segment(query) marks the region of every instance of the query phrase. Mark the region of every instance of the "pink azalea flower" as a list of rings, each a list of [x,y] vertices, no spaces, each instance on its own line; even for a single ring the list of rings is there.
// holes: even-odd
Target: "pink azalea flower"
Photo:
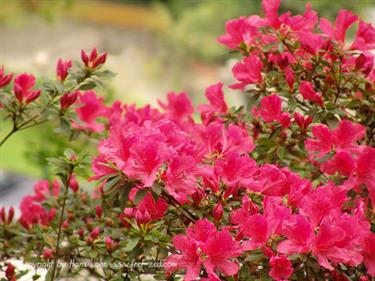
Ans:
[[[282,281],[290,277],[293,273],[293,267],[291,262],[287,257],[283,256],[272,256],[269,263],[271,268],[269,274],[273,279],[274,280],[278,281]]]
[[[235,49],[240,47],[242,43],[249,44],[252,38],[259,33],[258,28],[260,21],[259,16],[252,16],[248,18],[241,17],[227,21],[226,26],[226,33],[218,38],[218,42],[226,46],[230,49]]]
[[[314,55],[321,49],[324,41],[321,35],[315,34],[312,32],[306,32],[304,31],[299,33],[299,38],[301,43],[301,47],[306,51],[311,54]]]
[[[364,51],[371,50],[375,48],[375,29],[372,25],[371,23],[367,23],[361,20],[360,19],[358,29],[356,33],[355,39],[351,47],[351,49],[356,50],[356,49]]]
[[[280,242],[277,247],[278,252],[286,254],[301,254],[306,253],[310,251],[313,234],[313,230],[311,225],[309,221],[304,217],[300,215],[293,215],[283,224],[283,228],[282,232],[288,239]]]
[[[166,104],[160,101],[159,100],[159,105],[166,111],[166,115],[171,119],[176,121],[179,122],[187,121],[191,119],[191,115],[193,114],[194,110],[193,106],[190,99],[186,93],[182,92],[178,94],[172,92],[167,95],[168,99],[168,103]]]
[[[240,256],[242,253],[242,248],[238,242],[234,241],[228,230],[223,230],[213,234],[209,236],[206,242],[202,246],[202,250],[207,256],[204,262],[204,266],[208,273],[214,273],[215,269],[223,273],[227,276],[235,275],[238,271],[239,267],[235,261],[231,261],[230,259]]]
[[[96,132],[100,132],[104,130],[104,125],[96,122],[97,118],[102,117],[106,117],[108,113],[108,109],[103,103],[103,97],[97,97],[94,91],[87,91],[80,95],[79,96],[79,102],[83,104],[77,108],[76,107],[76,112],[78,117],[84,124],[73,123],[73,127],[85,130]]]
[[[348,120],[344,120],[340,122],[338,127],[333,131],[334,140],[335,144],[338,148],[343,149],[355,151],[357,147],[356,142],[365,137],[366,129],[363,125],[353,123]]]
[[[282,101],[281,99],[278,95],[274,94],[270,96],[263,97],[260,102],[260,106],[258,111],[259,115],[263,118],[265,122],[268,122],[277,121],[285,127],[287,127],[290,125],[290,121],[289,114],[287,113],[282,113]]]
[[[134,218],[138,224],[145,224],[162,219],[168,207],[168,205],[163,199],[159,198],[155,201],[151,193],[147,193],[147,194],[138,205],[137,207],[128,209],[126,211],[126,216],[130,218]]]
[[[255,55],[251,55],[247,57],[244,57],[243,62],[236,63],[233,68],[232,71],[235,77],[241,83],[234,84],[228,87],[233,89],[237,89],[244,90],[245,86],[251,84],[256,84],[262,82],[262,77],[261,73],[263,66],[263,64],[259,57]]]
[[[16,98],[20,104],[24,104],[25,103],[27,104],[33,101],[37,98],[38,98],[41,93],[41,90],[36,90],[32,91],[31,88],[35,87],[35,78],[34,76],[30,74],[25,73],[17,76],[14,81],[14,91]]]
[[[297,112],[295,112],[294,115],[294,119],[296,123],[297,123],[300,128],[302,132],[306,131],[306,130],[311,123],[313,118],[310,116],[304,116],[301,114]]]
[[[4,70],[4,66],[2,66],[0,70],[0,88],[7,86],[11,81],[13,76],[13,73],[8,73],[10,74],[5,75]]]
[[[206,94],[205,92],[206,97],[209,102],[209,104],[204,104],[199,106],[198,109],[201,114],[201,118],[205,124],[206,123],[207,123],[217,115],[226,113],[227,111],[227,105],[224,99],[224,94],[222,90],[223,85],[220,81],[219,83],[209,86],[206,90]]]
[[[306,148],[310,156],[311,157],[315,156],[319,158],[321,158],[330,152],[331,152],[334,142],[334,137],[332,133],[327,126],[323,125],[317,125],[312,127],[312,133],[314,137],[314,139],[307,139],[305,142]]]
[[[371,275],[371,276],[375,276],[375,254],[374,256],[375,250],[375,234],[371,233],[364,239],[362,254],[364,263],[367,269],[367,273]]]
[[[90,55],[88,54],[83,50],[81,50],[81,58],[84,63],[86,67],[94,69],[105,63],[107,55],[107,53],[98,54],[98,52],[96,48],[95,48],[91,51]]]
[[[311,83],[311,82],[306,81],[302,81],[299,87],[299,90],[302,95],[305,99],[317,104],[321,107],[325,106],[324,105],[322,97],[320,93],[315,92],[315,91]]]
[[[71,60],[67,60],[65,61],[60,58],[58,61],[56,68],[56,73],[57,79],[63,82],[66,78],[68,74],[69,69],[72,67],[72,62]]]
[[[331,24],[327,19],[323,18],[320,21],[320,27],[323,32],[331,38],[340,42],[344,43],[347,29],[359,18],[350,11],[346,10],[340,10],[336,19],[336,21],[334,25]]]
[[[67,109],[76,102],[77,98],[80,93],[79,91],[75,91],[70,93],[65,93],[60,99],[60,105],[62,110],[66,110]]]
[[[342,187],[338,187],[331,184],[326,185],[318,187],[304,197],[301,204],[300,209],[300,214],[307,216],[310,220],[314,227],[319,225],[322,219],[324,219],[328,214],[336,212],[340,212],[342,205],[346,198],[346,194],[347,190]]]
[[[280,0],[263,0],[262,3],[262,7],[265,13],[266,17],[267,25],[268,25],[274,28],[278,28],[280,25],[278,14],[278,10],[280,6]]]
[[[333,159],[331,159],[321,164],[320,167],[321,170],[326,173],[332,175],[338,172],[345,176],[349,176],[352,172],[354,169],[355,164],[354,160],[350,154],[346,151],[340,151],[334,155]]]
[[[334,269],[332,265],[328,262],[331,261],[334,263],[343,263],[352,266],[356,266],[362,262],[362,256],[360,252],[360,247],[363,238],[362,235],[363,231],[359,230],[361,226],[356,222],[357,221],[346,214],[340,216],[336,215],[330,215],[325,218],[320,225],[318,233],[313,240],[312,248],[312,252],[315,257],[317,257],[318,262],[321,266],[330,270]]]
[[[46,200],[48,197],[53,196],[57,197],[59,195],[60,191],[60,185],[57,180],[53,180],[52,184],[51,186],[48,180],[39,180],[34,186],[34,191],[35,193],[34,200],[38,202],[42,202]]]

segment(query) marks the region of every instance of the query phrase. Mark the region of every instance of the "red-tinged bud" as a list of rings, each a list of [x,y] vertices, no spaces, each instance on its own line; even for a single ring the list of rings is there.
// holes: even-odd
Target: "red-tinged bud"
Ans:
[[[272,249],[268,247],[263,247],[262,250],[265,256],[269,258],[270,258],[276,254],[272,251]]]
[[[191,197],[193,200],[194,205],[197,206],[198,206],[202,199],[202,194],[199,192],[194,192],[191,196]]]
[[[26,104],[29,104],[30,103],[39,97],[41,93],[41,90],[37,90],[30,92],[25,101],[26,101]]]
[[[16,280],[15,277],[15,268],[10,262],[9,264],[8,262],[7,267],[5,271],[5,275],[8,280]]]
[[[56,68],[56,75],[58,80],[63,81],[65,80],[68,74],[69,69],[72,67],[72,62],[71,60],[67,60],[65,61],[60,58],[58,61]]]
[[[7,86],[11,81],[13,76],[13,73],[12,73],[5,75],[4,72],[4,66],[2,66],[2,68],[0,70],[0,88]]]
[[[321,47],[321,49],[328,51],[332,49],[333,45],[332,47],[332,43],[331,39],[328,39],[324,41]]]
[[[96,214],[98,218],[101,218],[102,216],[103,211],[101,205],[97,205],[95,208]]]
[[[147,211],[143,212],[137,210],[134,217],[138,225],[145,224],[149,223],[151,220],[150,214]]]
[[[70,228],[69,227],[69,223],[66,219],[63,223],[63,225],[62,225],[64,229]]]
[[[106,62],[107,54],[108,53],[104,53],[98,57],[93,63],[93,68],[95,68],[105,63]]]
[[[89,63],[89,59],[88,56],[84,50],[81,50],[81,58],[83,62],[87,67]]]
[[[96,227],[91,231],[90,236],[93,240],[94,239],[98,237],[100,233],[100,228],[98,227]]]
[[[46,248],[48,249],[44,249],[43,254],[43,258],[46,259],[50,259],[52,257],[53,253],[52,249]]]
[[[78,192],[79,188],[79,184],[77,180],[75,175],[72,175],[70,178],[69,182],[69,186],[75,193]]]
[[[8,218],[7,223],[10,224],[12,222],[14,215],[15,212],[13,207],[12,206],[9,210],[8,214]]]
[[[61,110],[63,110],[63,111],[67,109],[76,102],[77,98],[79,94],[79,91],[75,91],[71,93],[66,93],[60,98],[60,102]]]
[[[215,221],[221,221],[221,220],[223,216],[223,206],[219,203],[214,207],[212,215]]]
[[[0,218],[2,223],[5,223],[6,221],[6,212],[4,207],[2,207],[0,211]]]
[[[78,234],[81,240],[82,238],[83,240],[84,234],[84,229],[82,228],[80,228],[78,232]]]
[[[68,219],[71,220],[74,218],[74,213],[70,211],[68,211],[67,214]]]
[[[86,241],[87,244],[90,245],[93,243],[94,239],[90,236],[89,236]]]
[[[94,69],[101,65],[105,63],[107,55],[105,52],[99,55],[97,49],[95,47],[91,52],[89,57],[86,52],[82,50],[81,53],[81,58],[86,67],[89,68]]]
[[[112,251],[114,246],[114,242],[110,236],[108,236],[105,238],[105,242],[106,248],[108,251]]]

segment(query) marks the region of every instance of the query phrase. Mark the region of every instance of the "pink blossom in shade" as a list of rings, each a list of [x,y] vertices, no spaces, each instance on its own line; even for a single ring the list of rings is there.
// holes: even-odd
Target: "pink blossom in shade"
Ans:
[[[77,98],[80,93],[79,91],[75,91],[70,93],[65,93],[60,99],[60,106],[62,110],[66,110],[67,109],[76,102]]]
[[[35,192],[34,200],[38,202],[42,202],[45,201],[48,197],[53,196],[57,197],[59,195],[60,191],[60,185],[58,181],[54,179],[51,185],[48,180],[39,180],[34,186],[34,194]]]
[[[194,109],[190,99],[186,93],[182,92],[178,94],[172,92],[167,94],[168,102],[166,104],[160,101],[159,100],[159,105],[165,110],[167,117],[178,122],[186,121],[191,119],[191,115],[194,113]]]
[[[79,103],[82,105],[75,109],[78,117],[81,122],[79,123],[72,123],[73,127],[85,130],[96,132],[100,132],[104,130],[104,125],[97,122],[97,118],[102,117],[106,117],[108,114],[108,109],[103,103],[103,97],[97,97],[95,91],[87,91],[80,95],[79,96]],[[79,124],[82,122],[84,124]]]
[[[312,127],[312,133],[314,138],[312,140],[311,138],[306,140],[305,143],[306,148],[311,158],[312,157],[316,157],[321,158],[327,154],[332,150],[334,143],[334,138],[333,134],[326,125],[317,125]]]
[[[317,54],[317,53],[322,47],[324,40],[321,35],[316,34],[312,32],[300,32],[299,35],[299,37],[302,49],[313,55]]]
[[[364,265],[366,266],[367,272],[369,274],[372,276],[375,276],[375,254],[374,256],[375,250],[375,234],[371,233],[369,233],[367,237],[364,239],[362,253]]]
[[[280,281],[282,281],[288,279],[293,273],[293,267],[291,261],[285,256],[284,256],[278,255],[280,256],[275,256],[271,257],[269,264],[270,264],[271,269],[269,273],[273,280]]]
[[[207,123],[217,115],[219,114],[223,114],[227,112],[227,105],[224,99],[224,94],[222,89],[223,85],[220,81],[219,83],[209,86],[206,90],[206,91],[205,95],[210,104],[204,104],[199,106],[198,109],[201,115],[201,120],[202,118],[203,122]]]
[[[278,15],[278,10],[280,6],[280,0],[263,0],[262,3],[262,7],[265,13],[266,18],[266,22],[268,26],[270,26],[274,28],[278,28],[280,25],[280,23]]]
[[[300,214],[308,217],[314,227],[319,225],[322,219],[329,214],[335,212],[340,212],[342,205],[346,199],[346,194],[347,190],[341,186],[339,187],[335,186],[331,183],[324,186],[320,186],[315,189],[304,197],[301,204],[300,209]]]
[[[90,54],[87,53],[83,50],[81,50],[81,60],[82,60],[86,67],[94,69],[105,63],[107,55],[108,54],[104,52],[101,54],[100,55],[95,47],[91,52]]]
[[[213,234],[209,236],[206,242],[201,246],[202,250],[207,257],[204,261],[204,266],[208,273],[214,273],[215,269],[223,273],[224,275],[229,276],[235,275],[238,271],[239,267],[237,262],[231,260],[232,258],[236,258],[242,254],[243,250],[239,243],[239,242],[233,240],[231,235],[228,230],[224,229]]]
[[[200,256],[198,252],[198,243],[192,239],[186,236],[182,235],[178,235],[172,238],[172,242],[174,246],[180,253],[171,255],[165,260],[164,265],[165,270],[166,268],[167,275],[172,273],[177,270],[184,269],[186,272],[184,277],[184,281],[196,281],[200,273],[202,262]]]
[[[306,131],[306,130],[310,124],[311,124],[313,119],[312,116],[304,116],[301,114],[297,112],[295,112],[294,115],[294,119],[297,124],[302,132]]]
[[[305,99],[317,104],[321,107],[325,106],[324,105],[324,104],[321,94],[315,91],[311,83],[311,82],[306,81],[302,81],[299,87],[299,91]]]
[[[247,45],[251,42],[253,37],[259,33],[258,28],[260,21],[259,16],[252,16],[248,18],[244,17],[240,17],[237,19],[232,19],[226,22],[226,34],[222,35],[218,38],[218,42],[224,45],[230,49],[235,49],[240,47],[242,43]]]
[[[337,128],[333,131],[334,142],[336,146],[340,149],[344,149],[355,152],[358,148],[358,145],[355,143],[364,138],[366,132],[366,128],[363,125],[359,124],[352,123],[351,121],[347,120],[342,120],[339,124]]]
[[[38,98],[41,93],[41,90],[31,90],[35,85],[35,78],[34,76],[30,74],[25,73],[17,76],[14,81],[14,86],[13,88],[16,98],[20,104],[27,104],[33,101],[37,98]]]
[[[193,193],[197,191],[197,177],[199,169],[197,165],[197,161],[190,155],[175,157],[168,166],[168,170],[165,174],[164,178],[166,185],[166,189],[170,195],[172,195],[178,202],[182,203],[187,203],[191,201],[191,197]]]
[[[351,47],[352,50],[360,50],[364,51],[371,50],[375,48],[375,29],[372,25],[371,23],[367,23],[361,20],[360,19],[358,29],[356,33],[355,39]]]
[[[332,175],[338,172],[343,175],[345,176],[349,176],[352,172],[354,170],[355,164],[354,160],[351,155],[351,154],[346,151],[341,151],[337,153],[336,153],[333,158],[325,162],[320,165],[320,169],[327,174]]]
[[[64,61],[64,60],[60,58],[58,61],[56,68],[56,73],[57,79],[63,82],[66,78],[68,76],[69,70],[72,66],[72,62],[73,61],[69,60]]]
[[[239,62],[235,64],[232,70],[234,76],[240,83],[233,84],[229,86],[230,88],[244,90],[245,87],[250,84],[254,84],[261,83],[263,78],[261,73],[263,66],[263,64],[259,57],[255,55],[251,55],[247,57],[244,57],[243,62]]]
[[[313,229],[309,221],[304,217],[300,215],[292,215],[287,221],[283,223],[282,234],[288,238],[280,242],[277,247],[277,251],[284,254],[301,254],[306,253],[310,251],[313,234]]]
[[[10,73],[6,75],[5,74],[4,66],[2,66],[0,70],[0,88],[7,86],[11,81],[13,76],[13,73]]]
[[[265,164],[259,168],[257,178],[259,185],[254,186],[250,187],[251,190],[261,192],[262,194],[274,196],[282,196],[288,193],[288,189],[289,185],[287,181],[287,178],[283,171],[276,166],[269,164]]]
[[[327,19],[323,18],[321,18],[320,23],[320,29],[327,35],[332,39],[336,40],[343,43],[345,42],[346,32],[349,27],[355,22],[357,21],[358,17],[351,12],[352,11],[344,10],[340,10],[336,19],[336,21],[334,25],[331,24]]]

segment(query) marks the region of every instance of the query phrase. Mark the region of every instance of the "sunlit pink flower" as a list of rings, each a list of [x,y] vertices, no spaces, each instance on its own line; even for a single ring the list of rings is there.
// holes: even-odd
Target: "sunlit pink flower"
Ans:
[[[17,76],[14,81],[14,87],[13,89],[16,97],[19,103],[22,104],[26,103],[27,104],[33,101],[37,98],[38,98],[41,93],[41,90],[31,90],[35,85],[35,78],[34,76],[30,74],[25,73]]]
[[[98,54],[98,52],[96,48],[94,48],[89,55],[83,50],[81,50],[81,58],[84,63],[86,67],[95,69],[96,68],[105,63],[107,55],[107,53]]]
[[[350,11],[346,10],[340,10],[336,19],[336,21],[334,25],[331,24],[327,19],[323,18],[321,18],[320,23],[320,29],[327,35],[333,39],[344,43],[347,29],[359,18]]]
[[[72,62],[73,61],[69,60],[64,61],[64,60],[60,58],[58,61],[56,68],[56,73],[57,79],[63,82],[66,78],[68,76],[69,70],[72,66]]]
[[[233,68],[232,71],[235,77],[241,83],[237,83],[230,86],[230,88],[244,90],[245,86],[251,84],[256,84],[262,82],[262,76],[261,72],[263,67],[263,64],[259,57],[255,55],[251,55],[247,57],[244,57],[243,62],[236,63]]]

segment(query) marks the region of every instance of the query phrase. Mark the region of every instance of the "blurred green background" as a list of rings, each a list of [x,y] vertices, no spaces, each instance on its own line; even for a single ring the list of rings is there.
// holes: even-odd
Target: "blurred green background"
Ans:
[[[227,50],[216,42],[217,36],[224,33],[225,22],[229,19],[243,15],[257,14],[261,13],[261,0],[167,0],[153,1],[141,0],[135,1],[115,0],[111,1],[75,0],[0,0],[0,64],[4,65],[8,71],[21,72],[31,72],[41,76],[54,77],[55,62],[60,58],[79,59],[80,50],[96,47],[101,51],[105,51],[109,54],[107,66],[118,74],[116,78],[108,84],[107,88],[98,90],[103,95],[110,94],[111,98],[141,105],[147,103],[156,104],[157,99],[162,99],[167,91],[187,91],[196,104],[203,100],[205,87],[220,80],[227,84],[232,82],[230,69],[236,59]],[[46,176],[49,172],[44,159],[59,152],[64,146],[69,144],[69,140],[58,136],[54,130],[54,125],[47,125],[17,134],[0,149],[0,169],[36,177]],[[374,22],[375,14],[375,0],[311,0],[313,8],[322,16],[334,19],[339,9],[352,9],[367,21]],[[282,0],[281,12],[290,10],[294,13],[303,12],[307,0]],[[243,102],[241,94],[227,90],[227,97],[231,105],[237,105]],[[6,133],[7,125],[0,121],[0,136]]]

